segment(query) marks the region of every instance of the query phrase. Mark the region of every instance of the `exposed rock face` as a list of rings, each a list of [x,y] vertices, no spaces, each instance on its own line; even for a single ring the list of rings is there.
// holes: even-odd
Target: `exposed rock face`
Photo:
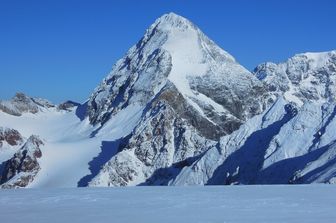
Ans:
[[[225,136],[221,136],[215,125],[212,126],[197,115],[197,111],[188,102],[182,93],[167,84],[157,95],[151,103],[161,105],[160,110],[155,106],[149,106],[147,114],[151,112],[158,115],[167,108],[172,114],[163,113],[161,118],[139,123],[138,128],[142,131],[134,131],[128,145],[108,163],[104,167],[100,174],[91,182],[90,186],[104,185],[109,186],[118,186],[142,184],[151,185],[168,185],[239,184],[263,184],[310,183],[314,182],[327,183],[334,183],[336,176],[335,165],[336,161],[334,149],[336,138],[332,132],[336,127],[336,115],[334,91],[333,87],[335,75],[334,62],[334,51],[331,52],[299,55],[289,60],[288,64],[273,65],[280,67],[272,69],[266,65],[263,76],[261,70],[256,69],[256,74],[269,88],[270,93],[281,98],[268,109],[262,113],[248,119],[247,123],[240,122]],[[200,136],[198,147],[195,141],[185,138],[185,134],[179,134],[183,140],[188,141],[187,145],[179,147],[171,144],[171,140],[177,138],[171,133],[183,128],[176,126],[170,122],[179,123],[175,117],[181,118],[191,133],[192,137]],[[191,149],[191,153],[184,158],[170,154],[181,154],[187,148]],[[283,66],[287,67],[287,73],[281,73]],[[212,92],[211,97],[215,97],[216,93]],[[223,121],[223,124],[234,123]],[[221,137],[217,145],[217,137]],[[145,115],[144,120],[151,116]],[[182,167],[175,165],[182,163]],[[158,131],[158,135],[152,134]],[[214,108],[208,110],[213,112]]]
[[[317,102],[322,103],[335,100],[336,94],[336,89],[335,85],[336,81],[336,51],[329,51],[331,52],[317,53],[311,53],[299,54],[289,59],[286,62],[278,64],[270,63],[265,63],[258,66],[254,71],[255,75],[267,85],[270,92],[276,93],[279,95],[285,94],[284,95],[287,100],[292,101],[300,105],[306,102]]]
[[[44,99],[38,98],[33,98],[29,97],[22,93],[18,93],[9,101],[1,101],[0,99],[0,110],[11,115],[17,116],[21,116],[24,113],[32,113],[34,114],[40,111],[44,108],[47,108],[56,107],[48,101]]]
[[[336,125],[336,108],[334,92],[335,74],[335,51],[321,53],[310,53],[297,55],[286,62],[278,65],[270,63],[263,64],[257,67],[255,74],[269,86],[269,91],[279,97],[276,103],[262,114],[254,117],[241,126],[240,129],[227,136],[221,138],[219,146],[220,150],[211,148],[198,160],[189,167],[184,168],[181,173],[169,184],[173,185],[214,184],[281,184],[310,183],[314,182],[323,183],[335,183],[336,171],[335,145],[336,139],[334,132]],[[285,105],[290,102],[289,107]]]
[[[13,146],[19,145],[23,143],[23,138],[20,133],[16,130],[7,128],[0,127],[0,149],[1,149],[5,141],[8,145]]]
[[[71,109],[75,107],[80,106],[80,104],[76,102],[70,101],[66,101],[66,102],[59,104],[57,107],[58,110],[70,111]]]
[[[221,115],[216,112],[216,107],[199,106],[204,113],[200,114],[195,106],[191,102],[201,105],[197,100],[202,99],[187,96],[174,82],[169,80],[146,107],[143,117],[133,132],[126,146],[104,166],[100,173],[93,180],[89,185],[94,186],[159,185],[201,185],[232,184],[286,184],[319,182],[320,183],[335,183],[336,175],[335,167],[336,163],[335,152],[336,107],[333,86],[335,82],[334,51],[331,52],[299,55],[280,65],[260,65],[256,70],[256,76],[268,86],[269,93],[278,98],[273,105],[260,114],[248,111],[251,116],[244,122],[244,115],[245,110],[231,104],[230,108],[231,120],[222,119]],[[193,84],[194,79],[189,79],[190,89],[198,89],[199,94],[207,95],[220,105],[224,99],[209,87],[207,92],[200,88],[201,84]],[[226,88],[217,88],[215,83],[210,86],[220,91]],[[272,101],[274,96],[267,99]]]
[[[157,99],[153,101],[149,110],[145,113],[143,118],[132,134],[126,146],[104,166],[99,175],[93,179],[89,186],[117,186],[136,185],[142,183],[148,185],[166,185],[168,181],[175,177],[184,166],[191,164],[192,160],[199,156],[209,148],[216,145],[216,142],[202,137],[192,125],[178,115],[174,108],[166,101]]]
[[[42,155],[40,148],[40,146],[44,145],[42,141],[38,137],[33,135],[27,141],[21,149],[9,160],[3,164],[0,181],[1,188],[16,188],[25,187],[31,182],[32,182],[35,176],[40,169],[40,164],[39,166],[38,160]]]

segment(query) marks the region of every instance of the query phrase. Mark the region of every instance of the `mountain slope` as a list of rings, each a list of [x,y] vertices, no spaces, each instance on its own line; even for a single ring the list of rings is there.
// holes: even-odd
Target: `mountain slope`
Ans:
[[[230,135],[221,138],[219,149],[210,149],[204,156],[182,171],[180,175],[170,183],[171,185],[210,184],[267,184],[310,183],[314,182],[327,183],[335,183],[335,172],[334,145],[336,137],[333,133],[336,127],[336,116],[335,97],[333,93],[334,80],[336,76],[335,63],[335,51],[322,53],[308,53],[295,56],[284,63],[278,64],[266,63],[258,66],[255,70],[255,75],[269,87],[270,94],[274,94],[279,98],[273,106],[262,114],[251,119],[238,130]],[[312,94],[306,94],[309,88]],[[288,107],[292,111],[288,114]]]
[[[231,133],[249,118],[263,111],[267,104],[268,95],[263,85],[257,78],[236,62],[232,56],[218,47],[209,39],[194,25],[183,17],[170,13],[159,18],[146,32],[144,37],[133,47],[129,50],[124,58],[117,62],[111,73],[95,91],[88,102],[88,112],[91,123],[104,125],[106,120],[113,119],[113,115],[132,105],[144,106],[142,118],[128,139],[128,144],[121,151],[106,164],[101,172],[90,185],[135,185],[140,183],[157,184],[163,184],[183,167],[175,168],[177,164],[198,156],[216,143],[220,137]]]

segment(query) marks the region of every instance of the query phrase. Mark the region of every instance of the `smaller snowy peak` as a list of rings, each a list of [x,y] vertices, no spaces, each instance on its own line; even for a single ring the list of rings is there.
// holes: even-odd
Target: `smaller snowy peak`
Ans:
[[[35,114],[45,109],[53,108],[56,106],[52,104],[52,103],[45,99],[39,98],[33,98],[28,96],[23,93],[16,93],[16,94],[12,99],[8,101],[0,100],[0,111],[1,111],[8,114],[16,116],[20,116],[24,113],[30,113]]]
[[[32,135],[22,147],[21,149],[14,154],[12,158],[2,164],[0,170],[0,188],[20,188],[25,187],[34,180],[36,175],[40,169],[40,165],[38,159],[42,157],[42,153],[40,147],[45,144],[38,136]]]
[[[318,69],[328,65],[329,62],[335,62],[336,58],[336,50],[332,50],[334,51],[324,52],[309,52],[301,54],[298,54],[292,59],[297,58],[301,58],[302,60],[306,60],[309,65],[309,68],[312,69]]]
[[[289,59],[285,62],[277,64],[268,62],[260,64],[255,68],[254,73],[256,77],[267,85],[270,91],[276,94],[283,94],[286,99],[299,105],[300,106],[306,102],[315,102],[322,103],[335,100],[336,94],[335,81],[336,83],[336,51],[334,51],[315,53],[308,53],[298,54]]]

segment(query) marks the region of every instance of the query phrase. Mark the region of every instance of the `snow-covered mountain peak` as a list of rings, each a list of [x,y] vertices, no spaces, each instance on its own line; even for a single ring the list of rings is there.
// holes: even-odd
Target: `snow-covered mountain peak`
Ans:
[[[328,51],[330,52],[310,53],[306,53],[298,54],[289,59],[285,62],[277,64],[273,63],[265,63],[258,65],[254,71],[257,78],[261,80],[268,85],[269,90],[278,94],[284,94],[285,98],[289,101],[295,102],[296,104],[301,105],[307,102],[312,102],[323,103],[329,101],[334,101],[336,97],[336,90],[335,86],[336,80],[336,51]]]
[[[335,51],[319,52],[309,52],[297,54],[290,58],[285,62],[290,65],[289,67],[289,71],[292,71],[292,69],[297,69],[295,70],[301,69],[302,72],[317,71],[321,69],[323,69],[331,63],[335,63],[336,59],[336,51],[334,50]]]
[[[150,26],[149,31],[151,31],[155,28],[158,28],[162,30],[171,31],[172,29],[173,28],[183,30],[192,29],[196,29],[196,27],[187,19],[172,12],[165,14],[159,18]]]
[[[135,127],[131,132],[123,131],[124,136],[128,138],[128,144],[118,150],[123,150],[105,164],[100,174],[91,181],[89,185],[134,185],[142,182],[149,176],[153,174],[156,168],[163,168],[200,154],[222,136],[229,134],[236,130],[247,120],[251,117],[261,113],[268,105],[268,95],[261,81],[236,62],[232,56],[223,50],[212,41],[198,28],[186,19],[174,14],[167,14],[158,19],[145,33],[144,37],[135,45],[131,48],[123,58],[117,62],[113,69],[91,96],[88,102],[88,113],[91,124],[100,124],[98,136],[113,123],[119,123],[118,118],[126,116],[134,119]],[[167,179],[159,179],[163,182]],[[155,176],[151,180],[155,181]]]
[[[148,40],[151,39],[156,44],[154,48],[158,48],[162,47],[169,51],[175,52],[176,49],[179,49],[178,42],[185,40],[184,44],[186,44],[182,49],[186,50],[186,48],[190,50],[194,47],[202,49],[209,52],[202,52],[205,53],[210,53],[206,46],[207,45],[214,45],[210,48],[225,57],[225,59],[235,63],[235,59],[231,55],[220,48],[201,31],[197,26],[187,19],[172,12],[171,13],[165,14],[156,20],[146,31],[144,37],[137,45],[141,45],[144,43],[148,44]],[[200,57],[200,53],[196,54]],[[193,52],[189,52],[190,55]],[[190,40],[190,43],[187,41]]]
[[[259,100],[265,93],[262,83],[246,69],[237,63],[233,57],[218,46],[211,40],[198,28],[186,19],[173,13],[162,16],[154,22],[146,32],[143,38],[127,52],[125,56],[117,62],[110,73],[92,95],[88,103],[88,114],[92,124],[105,123],[113,115],[130,105],[144,108],[147,104],[167,90],[181,96],[197,115],[216,125],[228,118],[235,123],[229,132],[236,128],[246,118],[262,110],[263,99]]]
[[[296,60],[301,60],[306,61],[309,65],[311,69],[318,69],[328,64],[328,63],[336,60],[336,50],[332,50],[334,51],[320,52],[309,52],[295,55],[293,58],[293,60],[298,59]]]
[[[41,111],[56,107],[52,103],[45,99],[29,97],[23,93],[16,93],[14,97],[10,100],[6,101],[4,100],[0,100],[0,111],[4,112],[8,114],[16,116],[20,116],[24,113],[30,113],[35,114]]]
[[[36,114],[40,112],[55,112],[66,111],[68,112],[80,106],[80,104],[69,100],[62,103],[58,105],[55,105],[46,99],[36,97],[32,97],[18,91],[10,100],[0,100],[0,111],[14,116],[20,116],[26,113]]]

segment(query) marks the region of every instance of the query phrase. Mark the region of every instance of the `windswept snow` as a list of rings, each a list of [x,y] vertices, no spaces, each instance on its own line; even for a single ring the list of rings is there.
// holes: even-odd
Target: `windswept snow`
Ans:
[[[169,223],[173,222],[194,223],[244,223],[248,222],[271,223],[327,223],[334,222],[336,218],[335,206],[336,200],[333,196],[336,192],[336,187],[324,185],[311,185],[307,186],[257,186],[213,187],[157,187],[109,188],[101,188],[37,190],[28,189],[22,190],[0,190],[0,210],[1,222],[7,222],[24,223],[28,222],[41,223],[47,222],[52,223],[85,223],[90,222],[101,223],[105,222],[126,223]]]

